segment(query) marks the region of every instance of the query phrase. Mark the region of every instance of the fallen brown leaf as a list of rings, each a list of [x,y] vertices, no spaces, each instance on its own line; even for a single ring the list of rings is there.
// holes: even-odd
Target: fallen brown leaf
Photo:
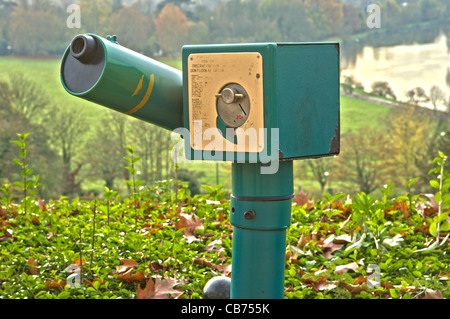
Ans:
[[[442,293],[442,291],[437,290],[427,289],[426,292],[426,296],[420,299],[444,299]]]
[[[334,238],[334,242],[337,243],[347,243],[352,242],[352,240],[351,236],[347,234],[343,234],[343,235],[338,236]]]
[[[406,202],[402,201],[398,202],[398,201],[393,203],[394,208],[402,212],[406,220],[409,220],[409,210],[407,206]]]
[[[2,207],[0,205],[0,217],[3,218],[7,217],[8,213],[8,211]]]
[[[166,277],[164,282],[160,278],[156,278],[154,283],[152,278],[149,278],[144,289],[142,289],[138,284],[137,293],[137,299],[176,299],[183,294],[183,290],[173,289],[173,288],[177,283],[175,280],[168,277]]]
[[[216,269],[216,265],[213,263],[209,261],[205,258],[198,258],[194,259],[193,263],[208,267],[215,270]]]
[[[130,269],[123,273],[120,273],[116,278],[124,282],[130,283],[134,283],[139,282],[145,280],[145,275],[143,271],[135,272],[131,267]]]
[[[213,270],[218,271],[227,275],[231,273],[231,265],[217,265],[209,261],[205,258],[198,258],[193,260],[194,264],[198,264],[212,269]]]
[[[42,223],[35,217],[33,217],[31,221],[32,223],[33,224],[37,226],[38,226]]]
[[[355,285],[359,285],[364,284],[367,282],[366,278],[362,277],[364,276],[359,276],[354,282],[353,284]]]
[[[213,252],[211,251],[215,251],[226,250],[222,247],[216,245],[222,245],[222,240],[218,239],[220,240],[215,240],[208,244],[204,249],[206,251]]]
[[[31,275],[37,275],[38,273],[38,264],[31,256],[28,260],[28,267]]]
[[[86,265],[85,261],[84,260],[80,262],[80,259],[79,259],[75,257],[74,260],[74,262],[73,263],[77,265],[82,265],[80,264],[85,265]]]
[[[116,266],[116,271],[119,273],[125,272],[129,270],[131,268],[138,267],[139,265],[138,263],[131,259],[120,259],[122,260],[118,260],[122,263],[122,265]]]
[[[156,272],[165,271],[166,269],[166,267],[161,264],[157,262],[152,262],[149,267],[152,272]]]
[[[37,203],[36,202],[37,206],[39,206],[41,210],[45,212],[46,210],[47,212],[47,208],[44,201],[45,200],[39,199]]]
[[[426,202],[420,202],[416,204],[416,207],[419,213],[420,214],[425,218],[429,218],[434,216],[434,215],[438,213],[439,207],[438,203],[436,202],[434,198],[434,194],[421,194],[421,196],[426,198],[429,200]]]
[[[344,265],[336,266],[335,272],[338,274],[341,274],[347,272],[351,270],[352,271],[356,271],[359,266],[356,262],[354,262]]]
[[[297,244],[298,247],[302,248],[311,240],[311,236],[310,235],[306,236],[305,236],[302,234],[300,239],[299,240]]]
[[[325,239],[321,245],[318,245],[318,247],[322,249],[323,255],[328,259],[332,258],[332,253],[337,250],[341,249],[344,245],[342,244],[336,244],[333,242],[335,239],[336,238],[334,234]]]
[[[231,273],[232,266],[230,265],[217,265],[217,270],[222,273],[226,276],[229,276]]]
[[[183,234],[185,239],[186,238],[188,243],[189,243],[197,239],[196,237],[197,231],[198,229],[202,229],[204,228],[202,223],[200,219],[195,215],[192,216],[188,214],[182,213],[181,212],[179,217],[180,221],[176,223],[175,224],[175,229],[178,230],[183,229]]]
[[[383,244],[388,245],[392,247],[399,245],[400,242],[403,241],[402,236],[401,234],[397,234],[392,238],[387,238],[383,240]]]
[[[294,195],[295,200],[298,206],[302,206],[306,205],[305,209],[309,210],[310,209],[312,208],[315,202],[315,200],[309,200],[308,198],[308,194],[304,193],[302,189],[299,193]]]
[[[219,212],[218,214],[220,222],[222,222],[226,221],[226,217],[224,217],[222,213]]]
[[[367,289],[367,288],[363,286],[364,287],[353,287],[353,286],[343,282],[341,282],[337,285],[340,287],[345,289],[351,293],[354,294],[359,294],[363,291],[366,291]]]
[[[59,279],[56,279],[51,282],[46,282],[45,285],[47,289],[57,288],[61,288],[61,289],[65,287],[66,285],[66,281],[63,281]]]

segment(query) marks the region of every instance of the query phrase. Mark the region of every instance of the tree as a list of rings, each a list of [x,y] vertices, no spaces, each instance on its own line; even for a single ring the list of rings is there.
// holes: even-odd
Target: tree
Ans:
[[[397,4],[395,0],[387,0],[383,5],[380,10],[381,14],[382,28],[392,29],[399,26],[401,24],[402,20],[401,9],[399,5]]]
[[[0,98],[6,100],[17,110],[23,113],[24,116],[31,121],[40,123],[44,118],[47,113],[47,110],[51,103],[49,97],[45,94],[43,94],[44,90],[40,84],[30,79],[23,73],[12,73],[8,74],[9,80],[9,84],[4,83],[4,85],[0,91]]]
[[[432,191],[429,183],[430,177],[428,173],[431,169],[435,167],[435,163],[431,162],[430,159],[431,158],[440,151],[450,155],[450,146],[449,141],[450,135],[450,125],[447,120],[439,117],[430,122],[428,133],[429,137],[426,144],[421,152],[417,156],[415,163],[421,173],[417,177],[421,178],[414,184],[416,191],[425,192]]]
[[[95,139],[90,140],[86,145],[83,155],[82,162],[87,164],[83,176],[87,179],[96,181],[101,178],[104,182],[104,186],[114,190],[114,179],[123,177],[123,157],[127,154],[122,146],[126,143],[119,134],[124,133],[122,129],[117,129],[117,126],[121,127],[125,122],[126,116],[110,110],[106,116],[98,121],[98,124],[95,128]]]
[[[21,55],[29,55],[34,57],[47,55],[59,47],[64,31],[59,27],[57,19],[50,12],[42,11],[36,8],[32,9],[17,7],[10,17],[9,37],[12,48],[15,53]]]
[[[162,142],[158,135],[159,135],[159,131],[163,129],[139,120],[134,120],[133,129],[130,133],[133,145],[136,145],[136,153],[143,159],[139,162],[141,171],[141,178],[145,183],[150,184],[151,181],[155,181],[157,173],[156,171],[157,161],[160,160],[157,155],[158,151],[158,145]]]
[[[139,11],[137,3],[126,7],[124,7],[111,17],[110,22],[110,28],[112,33],[116,35],[120,44],[137,52],[143,52],[147,43],[148,39],[152,33],[153,29],[150,19]]]
[[[429,101],[429,97],[426,94],[424,89],[420,87],[416,87],[412,89],[408,91],[407,91],[406,95],[408,98],[408,102],[417,105],[422,102],[427,102]]]
[[[201,44],[207,42],[209,38],[209,32],[208,27],[205,23],[201,21],[197,22],[190,21],[189,26],[187,32],[187,43],[192,44]]]
[[[342,148],[340,154],[336,159],[336,165],[335,174],[336,179],[341,180],[345,182],[344,187],[349,189],[349,191],[360,191],[369,194],[384,184],[386,180],[386,167],[384,160],[386,153],[386,139],[384,133],[376,129],[363,128],[356,131],[350,131],[343,136],[342,141]]]
[[[304,2],[307,9],[307,16],[313,23],[316,37],[325,37],[330,35],[335,34],[336,30],[341,24],[343,16],[343,7],[341,1],[335,0],[305,0]]]
[[[82,14],[81,19],[81,31],[84,33],[88,32],[93,33],[104,35],[109,34],[109,28],[110,26],[109,21],[112,10],[112,5],[111,0],[99,0],[95,1],[87,0],[80,0],[80,10]],[[78,29],[77,32],[81,32]]]
[[[441,1],[431,0],[421,0],[418,2],[418,6],[420,13],[421,11],[421,20],[424,21],[428,21],[439,20],[442,11],[445,11],[444,5],[439,2]]]
[[[52,111],[53,116],[52,121],[49,125],[52,136],[52,140],[57,148],[60,152],[62,157],[63,175],[64,181],[61,192],[64,195],[70,195],[81,191],[80,183],[75,183],[75,178],[78,173],[83,163],[77,163],[77,169],[73,170],[72,165],[75,158],[80,158],[79,156],[82,146],[82,139],[86,134],[88,127],[83,112],[78,108],[71,108],[67,107],[61,108],[55,106]]]
[[[262,35],[262,40],[267,41],[304,41],[309,40],[317,34],[314,25],[314,19],[308,15],[307,7],[303,2],[292,0],[262,0],[258,7],[258,11],[260,16],[261,24],[253,23],[252,18],[256,15],[250,10],[249,15],[249,19],[243,19],[241,14],[233,14],[234,20],[251,21],[253,25],[257,26],[256,32]]]
[[[349,75],[347,75],[342,78],[344,79],[343,82],[341,84],[343,88],[344,92],[352,94],[354,88],[364,89],[362,83],[356,80],[353,75],[347,76]]]
[[[380,96],[391,98],[395,100],[396,100],[396,96],[389,84],[388,82],[382,81],[377,81],[373,83],[372,83],[371,87],[372,91],[372,95],[373,94]]]
[[[333,158],[326,157],[322,158],[305,160],[306,164],[307,165],[315,180],[319,183],[321,192],[323,195],[325,187],[330,178],[330,172],[332,168],[333,162]]]
[[[363,19],[361,17],[359,12],[355,7],[355,6],[351,4],[345,3],[342,8],[343,16],[340,28],[341,32],[345,35],[350,35],[355,33],[359,30],[361,29]]]
[[[187,4],[192,1],[190,0],[164,0],[160,2],[159,2],[157,6],[157,11],[160,12],[161,12],[165,5],[170,4],[180,7],[184,4]]]
[[[162,49],[168,54],[179,54],[181,48],[186,38],[186,34],[188,26],[188,20],[178,6],[169,3],[164,6],[159,15],[155,21],[156,29],[156,37]]]
[[[264,17],[260,16],[259,1],[253,0],[244,1],[234,0],[230,0],[232,1],[219,3],[215,9],[213,19],[209,21],[211,28],[210,35],[211,41],[217,43],[223,42],[227,43],[234,42],[244,42],[242,41],[253,42],[257,39],[261,41],[264,31],[272,31],[264,29],[268,28]]]
[[[419,156],[428,150],[427,146],[430,142],[430,119],[419,109],[411,107],[409,108],[396,109],[390,116],[388,120],[389,123],[387,132],[386,146],[389,151],[389,156],[387,156],[385,164],[393,180],[400,187],[406,187],[407,182],[420,175],[420,169],[416,166]]]
[[[50,139],[44,126],[48,123],[36,124],[38,123],[31,123],[29,118],[25,116],[23,111],[15,107],[7,93],[11,91],[10,84],[0,80],[0,186],[4,183],[10,183],[20,178],[19,172],[12,160],[18,157],[18,151],[10,141],[17,140],[17,133],[23,134],[28,133],[33,133],[28,137],[29,149],[28,160],[32,165],[36,175],[40,175],[40,181],[44,186],[39,189],[39,196],[43,197],[58,196],[54,191],[60,183],[60,167],[56,163],[58,159],[57,155],[50,146]],[[45,93],[41,92],[42,98],[45,99]]]
[[[445,103],[445,94],[441,88],[435,85],[431,87],[429,95],[430,96],[430,100],[434,108],[434,110],[437,110],[437,106]]]

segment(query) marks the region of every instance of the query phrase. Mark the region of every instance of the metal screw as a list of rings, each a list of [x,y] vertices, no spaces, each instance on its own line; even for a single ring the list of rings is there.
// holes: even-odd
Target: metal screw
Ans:
[[[256,214],[257,213],[253,210],[249,210],[244,213],[244,218],[248,220],[250,220],[254,218],[255,218]]]

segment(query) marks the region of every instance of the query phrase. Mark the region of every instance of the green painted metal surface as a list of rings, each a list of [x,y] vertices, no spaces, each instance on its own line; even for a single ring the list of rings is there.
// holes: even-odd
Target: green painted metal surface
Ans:
[[[282,299],[284,294],[284,278],[286,235],[286,230],[274,231],[263,231],[234,228],[233,235],[233,253],[232,266],[231,289],[230,299]]]
[[[63,57],[61,65],[61,80],[64,87],[70,94],[99,104],[170,130],[183,126],[182,103],[182,72],[178,70],[119,45],[114,39],[108,40],[93,34],[80,35],[85,38],[75,37],[71,44],[67,49]],[[96,46],[91,57],[81,61],[73,55],[83,53],[88,44],[85,40],[86,36],[93,38]]]
[[[187,60],[190,54],[201,53],[219,53],[258,52],[263,56],[264,118],[264,126],[267,130],[267,139],[263,157],[258,155],[256,161],[267,163],[267,158],[274,159],[286,160],[337,155],[340,150],[340,133],[339,62],[339,42],[323,42],[321,43],[267,43],[184,46],[182,51],[183,67],[183,94],[184,126],[189,129],[189,108]],[[220,156],[206,152],[192,150],[189,146],[189,136],[185,136],[187,155],[188,159],[221,160],[231,160],[236,161],[243,158],[247,164],[253,160],[248,153],[243,153],[241,157],[225,152]],[[273,130],[278,130],[278,136],[274,136]]]
[[[291,195],[293,190],[292,188],[293,178],[290,167],[292,168],[292,161],[279,162],[279,168],[276,174],[261,174],[261,169],[264,165],[257,163],[232,163],[232,194],[239,196],[257,196],[261,197],[268,196],[278,196]]]
[[[279,44],[277,48],[276,83],[276,94],[275,99],[277,118],[277,126],[280,130],[280,149],[283,158],[293,158],[314,157],[328,155],[338,155],[340,148],[340,106],[339,83],[339,43],[308,43],[306,44]]]
[[[232,193],[230,207],[230,221],[234,227],[233,234],[231,292],[231,299],[281,299],[284,295],[284,284],[286,241],[286,231],[290,224],[293,189],[293,170],[292,161],[281,162],[276,174],[261,174],[260,170],[261,164],[245,164],[233,163],[232,168]]]

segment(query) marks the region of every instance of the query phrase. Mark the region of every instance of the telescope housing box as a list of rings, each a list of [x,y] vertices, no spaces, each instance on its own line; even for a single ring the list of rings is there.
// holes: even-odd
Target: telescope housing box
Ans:
[[[248,162],[266,162],[276,160],[288,160],[338,155],[340,147],[339,43],[277,43],[210,45],[194,45],[184,46],[182,50],[183,84],[183,112],[184,126],[188,132],[183,137],[185,141],[185,154],[188,159]]]

